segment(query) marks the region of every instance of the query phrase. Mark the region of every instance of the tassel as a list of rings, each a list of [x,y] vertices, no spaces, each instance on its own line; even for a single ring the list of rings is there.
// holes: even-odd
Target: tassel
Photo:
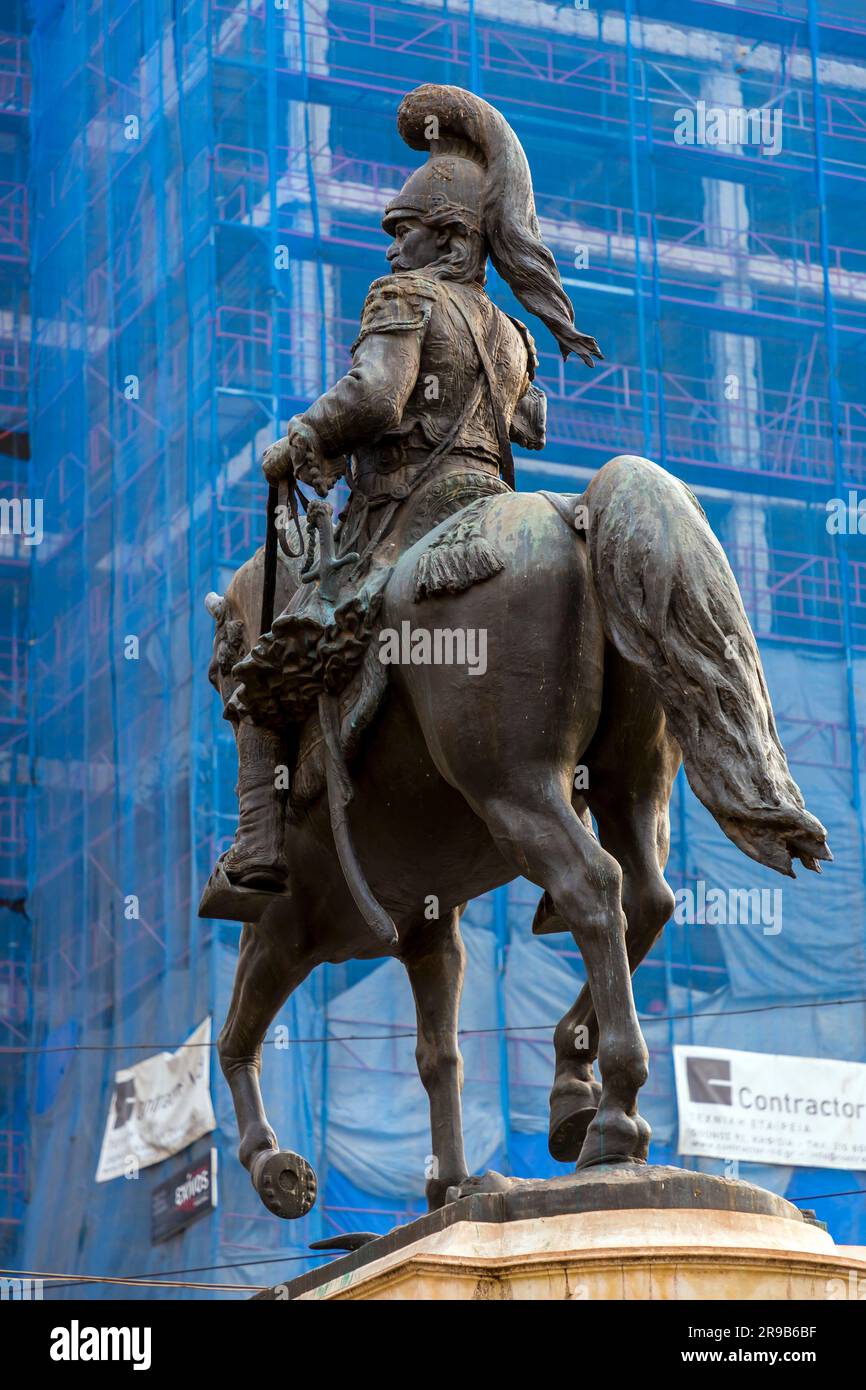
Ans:
[[[483,536],[471,536],[464,539],[454,539],[445,544],[435,545],[419,557],[415,572],[414,600],[418,603],[423,597],[444,593],[458,593],[499,573],[504,567],[504,561]]]

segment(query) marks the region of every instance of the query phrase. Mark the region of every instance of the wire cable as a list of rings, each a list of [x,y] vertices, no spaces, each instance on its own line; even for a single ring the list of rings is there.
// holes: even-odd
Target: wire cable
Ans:
[[[172,1280],[164,1282],[152,1279],[132,1278],[120,1276],[65,1275],[24,1271],[21,1275],[10,1276],[5,1274],[1,1277],[12,1277],[47,1280],[72,1278],[73,1283],[64,1287],[86,1284],[105,1284],[131,1287],[176,1288],[222,1291],[260,1292],[271,1286],[253,1285],[238,1285]]]
[[[834,999],[807,1001],[800,1003],[783,1002],[731,1010],[702,1011],[698,1013],[663,1014],[641,1015],[641,1023],[692,1021],[697,1019],[737,1017],[786,1010],[866,1004],[866,996],[853,996]],[[0,1055],[42,1055],[71,1052],[148,1051],[179,1051],[187,1049],[217,1047],[218,1039],[207,1042],[169,1044],[161,1043],[122,1043],[94,1044],[71,1043],[54,1046],[0,1046]],[[302,1037],[285,1040],[270,1038],[263,1039],[263,1046],[306,1045],[322,1045],[347,1042],[388,1041],[416,1038],[416,1031],[412,1029],[382,1034],[336,1034],[317,1037]],[[519,1034],[535,1031],[553,1031],[559,1020],[547,1023],[497,1026],[458,1030],[461,1038],[502,1033]]]
[[[261,1292],[273,1286],[267,1285],[237,1285],[171,1280],[166,1276],[259,1266],[271,1263],[291,1263],[315,1259],[317,1251],[302,1255],[278,1255],[264,1259],[246,1260],[160,1272],[152,1272],[150,1276],[102,1276],[8,1269],[0,1269],[0,1278],[22,1278],[69,1281],[62,1283],[53,1283],[54,1289],[75,1287],[87,1283],[94,1283],[129,1286],[201,1289],[224,1291]],[[793,1204],[866,1194],[866,1188],[857,1188],[802,1196],[787,1196],[786,1200]],[[348,1252],[336,1251],[331,1260],[323,1261],[319,1268],[325,1267]]]
[[[142,1282],[154,1287],[176,1287],[261,1290],[272,1286],[246,1285],[231,1285],[161,1282],[172,1276],[258,1266],[273,1263],[288,1263],[315,1260],[318,1252],[312,1252],[302,1255],[277,1255],[263,1259],[242,1260],[208,1266],[192,1267],[162,1271],[153,1271],[142,1275],[99,1276],[76,1274],[60,1274],[22,1270],[0,1269],[0,1278],[36,1278],[44,1280],[61,1280],[70,1282],[52,1283],[52,1290],[75,1287],[82,1283],[97,1282]],[[338,1258],[344,1252],[337,1252],[333,1258]],[[333,1261],[326,1259],[321,1263],[325,1265]]]

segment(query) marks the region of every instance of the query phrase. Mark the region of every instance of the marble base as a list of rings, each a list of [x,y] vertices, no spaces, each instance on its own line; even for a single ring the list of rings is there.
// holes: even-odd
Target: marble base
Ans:
[[[507,1192],[473,1194],[374,1241],[324,1267],[273,1288],[258,1298],[287,1301],[368,1299],[373,1300],[833,1300],[866,1297],[866,1248],[836,1246],[828,1232],[785,1200],[746,1183],[670,1168],[628,1166],[599,1167],[545,1182],[511,1181]]]

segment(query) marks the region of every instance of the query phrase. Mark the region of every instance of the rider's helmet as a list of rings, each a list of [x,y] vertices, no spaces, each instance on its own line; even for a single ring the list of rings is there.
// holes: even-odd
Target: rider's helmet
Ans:
[[[592,356],[600,356],[594,340],[575,330],[573,306],[563,288],[554,257],[541,238],[528,163],[520,142],[502,115],[482,99],[460,88],[425,83],[405,96],[398,110],[398,131],[410,148],[428,151],[428,161],[410,175],[399,194],[387,206],[382,226],[390,233],[401,218],[412,216],[439,223],[452,218],[483,238],[492,263],[522,304],[545,323],[556,339],[565,358],[573,350],[592,366]]]

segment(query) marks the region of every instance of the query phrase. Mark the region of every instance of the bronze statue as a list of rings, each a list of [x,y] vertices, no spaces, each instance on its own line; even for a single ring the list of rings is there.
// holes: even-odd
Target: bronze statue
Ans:
[[[458,921],[466,901],[523,874],[543,890],[533,930],[572,932],[589,981],[556,1029],[549,1150],[577,1166],[646,1160],[650,1130],[636,1108],[648,1064],[629,979],[671,915],[674,897],[665,881],[671,788],[682,757],[692,787],[727,835],[751,858],[789,875],[794,857],[814,871],[830,855],[823,826],[806,811],[778,738],[756,646],[728,562],[690,490],[646,459],[622,455],[605,464],[582,495],[514,492],[511,444],[544,447],[545,398],[534,384],[535,348],[527,328],[495,307],[483,289],[488,256],[524,306],[589,367],[601,355],[595,340],[578,332],[552,256],[541,240],[525,154],[503,117],[478,97],[456,88],[426,85],[406,96],[397,115],[403,140],[430,155],[385,211],[391,274],[370,287],[349,373],[299,417],[264,457],[270,488],[268,541],[235,575],[224,597],[207,596],[217,626],[211,674],[238,737],[239,823],[236,841],[214,868],[199,911],[244,922],[233,1001],[218,1047],[241,1129],[240,1157],[267,1208],[280,1217],[301,1217],[315,1201],[315,1175],[304,1158],[280,1148],[264,1112],[258,1078],[266,1029],[293,989],[321,962],[394,955],[407,969],[417,1007],[419,1073],[429,1096],[435,1173],[426,1186],[431,1210],[465,1191],[501,1187],[499,1174],[469,1180],[463,1151],[457,1018],[464,962]],[[335,530],[324,495],[343,476],[351,496]],[[485,640],[485,662],[468,660],[471,635]]]

